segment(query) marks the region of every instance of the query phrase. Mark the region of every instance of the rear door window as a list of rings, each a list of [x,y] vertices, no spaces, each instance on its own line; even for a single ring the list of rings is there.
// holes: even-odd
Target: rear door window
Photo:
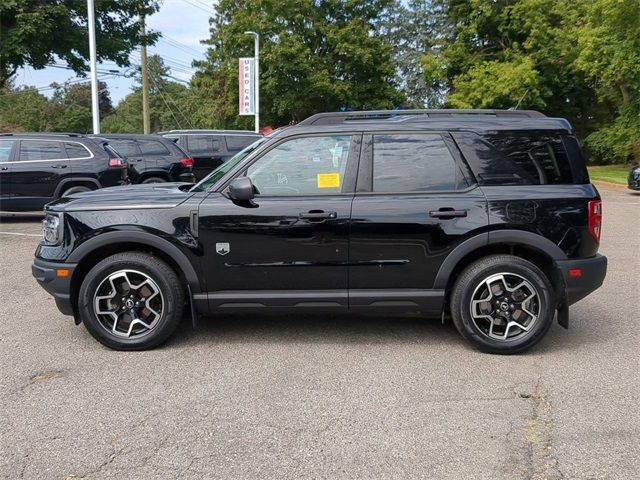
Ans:
[[[384,193],[422,192],[456,190],[456,166],[455,161],[441,135],[437,134],[412,134],[403,134],[373,135],[373,191]]]
[[[10,161],[12,149],[16,141],[14,140],[0,140],[0,162],[5,162]]]
[[[190,152],[194,154],[213,153],[218,153],[221,149],[221,136],[201,135],[189,135],[187,140],[189,153]]]
[[[139,146],[143,156],[166,156],[171,155],[169,151],[160,141],[154,140],[138,140],[137,142]]]
[[[61,160],[66,159],[66,155],[62,150],[62,142],[54,141],[24,140],[24,139],[20,141],[19,161],[26,161],[49,160]]]

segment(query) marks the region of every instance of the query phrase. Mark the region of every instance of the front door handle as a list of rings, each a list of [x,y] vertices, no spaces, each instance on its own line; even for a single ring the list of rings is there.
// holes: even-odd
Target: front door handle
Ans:
[[[337,212],[327,212],[320,210],[313,210],[306,212],[301,212],[298,218],[307,220],[313,222],[321,222],[328,219],[333,219],[337,218]]]
[[[4,171],[9,169],[9,167],[7,166],[2,166],[1,168],[0,166],[0,170]]]
[[[467,217],[467,210],[456,210],[450,207],[444,207],[434,211],[430,211],[429,216],[433,218],[448,219],[459,217]]]
[[[65,164],[61,165],[57,165],[55,164],[50,166],[53,168],[67,168],[67,165]]]

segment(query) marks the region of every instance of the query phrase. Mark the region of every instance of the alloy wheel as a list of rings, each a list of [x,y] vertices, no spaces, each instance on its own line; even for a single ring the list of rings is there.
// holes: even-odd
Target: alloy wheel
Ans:
[[[521,338],[529,333],[542,311],[541,298],[536,289],[530,282],[520,275],[513,273],[499,273],[490,276],[481,281],[474,290],[470,304],[470,312],[474,324],[481,333],[492,339],[510,341]]]
[[[146,335],[157,325],[163,314],[165,303],[161,290],[155,281],[146,274],[136,270],[120,270],[110,274],[99,284],[94,294],[94,310],[100,324],[104,328],[110,333],[119,337],[136,338]]]

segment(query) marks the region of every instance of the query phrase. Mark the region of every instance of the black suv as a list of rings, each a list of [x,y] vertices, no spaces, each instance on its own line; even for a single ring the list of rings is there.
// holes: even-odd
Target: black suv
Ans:
[[[114,148],[127,162],[129,166],[129,177],[132,183],[189,182],[193,183],[195,179],[192,171],[193,159],[172,140],[154,135],[130,134],[102,134],[98,136],[108,140],[110,146]]]
[[[260,134],[251,131],[233,130],[174,130],[165,132],[161,132],[157,134],[173,140],[188,152],[194,161],[194,172],[196,180],[200,180],[240,151],[260,138]]]
[[[23,133],[0,134],[0,211],[40,211],[46,203],[64,196],[110,186],[122,185],[128,183],[128,175],[126,163],[108,144],[106,140],[98,138],[94,139],[75,134]]]
[[[589,180],[579,145],[568,122],[530,111],[428,111],[335,113],[314,115],[296,126],[280,130],[248,147],[196,185],[127,186],[62,199],[47,206],[43,240],[36,251],[32,274],[53,295],[60,310],[83,323],[94,337],[109,347],[125,350],[151,348],[167,340],[188,306],[194,322],[201,315],[234,312],[370,312],[394,314],[418,312],[425,316],[451,316],[460,334],[483,351],[505,353],[522,351],[538,342],[550,328],[556,312],[559,323],[568,328],[568,307],[601,286],[606,273],[606,258],[597,254],[602,222],[600,196]]]

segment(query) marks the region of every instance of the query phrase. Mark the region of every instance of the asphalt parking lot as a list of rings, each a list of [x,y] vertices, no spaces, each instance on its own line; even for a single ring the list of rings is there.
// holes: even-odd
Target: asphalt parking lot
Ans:
[[[609,272],[603,288],[571,308],[571,330],[554,325],[545,339],[529,353],[517,356],[495,356],[478,353],[465,344],[452,326],[435,320],[351,317],[228,317],[205,321],[196,331],[185,321],[168,345],[149,352],[121,353],[103,347],[56,309],[53,301],[31,276],[30,265],[40,230],[38,217],[3,217],[0,226],[0,474],[1,478],[245,478],[357,478],[518,479],[637,478],[640,467],[640,375],[639,371],[640,277],[640,196],[622,188],[601,186],[605,216],[601,252],[609,256]]]

